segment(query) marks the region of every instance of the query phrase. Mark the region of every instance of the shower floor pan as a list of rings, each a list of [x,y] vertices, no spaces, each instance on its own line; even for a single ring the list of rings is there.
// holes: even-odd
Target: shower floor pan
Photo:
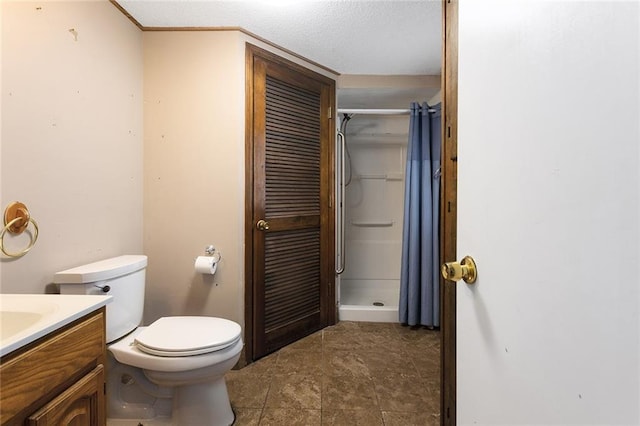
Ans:
[[[341,284],[341,293],[339,311],[339,319],[343,321],[376,322],[389,322],[398,323],[399,282],[384,280],[376,281],[344,280]]]

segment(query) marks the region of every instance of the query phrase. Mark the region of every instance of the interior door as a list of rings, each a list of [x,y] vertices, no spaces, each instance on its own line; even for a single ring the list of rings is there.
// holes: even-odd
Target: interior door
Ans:
[[[334,231],[332,162],[333,132],[333,121],[331,117],[335,88],[333,81],[254,47],[250,49],[253,82],[252,143],[253,180],[252,213],[250,221],[252,238],[253,334],[253,360],[258,358],[334,322]]]
[[[458,256],[473,255],[478,267],[477,284],[446,284],[457,285],[457,424],[511,425],[520,424],[639,424],[639,292],[640,226],[639,35],[640,5],[636,2],[518,2],[506,1],[459,2],[458,185]]]

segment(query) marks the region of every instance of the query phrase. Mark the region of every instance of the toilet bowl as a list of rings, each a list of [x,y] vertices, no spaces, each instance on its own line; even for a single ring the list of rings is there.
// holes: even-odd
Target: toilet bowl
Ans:
[[[172,423],[181,426],[228,426],[234,422],[234,414],[230,404],[224,376],[238,362],[243,346],[240,325],[227,319],[201,316],[162,317],[146,327],[139,327],[142,317],[145,278],[146,256],[122,256],[59,272],[55,275],[54,283],[59,284],[62,294],[112,294],[113,299],[106,309],[107,346],[111,367],[107,379],[107,417],[132,420],[171,416]],[[166,410],[170,401],[171,411]]]
[[[117,342],[107,347],[118,362],[142,369],[145,376],[153,383],[160,386],[174,388],[173,418],[177,425],[231,425],[235,419],[229,401],[224,376],[238,361],[243,345],[238,324],[224,319],[211,317],[162,317],[148,327],[140,327]],[[203,423],[203,419],[209,419],[207,423]]]

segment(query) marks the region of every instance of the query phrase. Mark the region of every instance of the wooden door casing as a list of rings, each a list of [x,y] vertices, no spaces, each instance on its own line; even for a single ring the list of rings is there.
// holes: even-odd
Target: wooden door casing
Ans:
[[[246,303],[245,340],[247,344],[247,360],[254,360],[325,326],[335,323],[334,253],[333,168],[333,134],[334,122],[331,114],[334,104],[335,83],[330,79],[296,65],[254,46],[247,45],[247,200],[251,201],[246,216]],[[259,230],[254,226],[260,219],[268,221],[269,230]]]
[[[457,1],[442,0],[443,20],[443,56],[442,60],[443,112],[441,163],[442,178],[440,224],[441,245],[440,250],[442,263],[457,259],[456,249],[457,231],[457,98],[458,90],[457,83],[458,5]],[[441,368],[441,400],[440,409],[442,425],[455,426],[456,420],[456,285],[441,279],[441,352],[440,356]]]

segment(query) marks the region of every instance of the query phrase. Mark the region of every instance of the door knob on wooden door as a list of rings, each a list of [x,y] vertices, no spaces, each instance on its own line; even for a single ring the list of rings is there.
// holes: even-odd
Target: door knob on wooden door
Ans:
[[[455,281],[464,280],[468,284],[474,284],[477,278],[477,270],[475,262],[473,258],[469,256],[465,256],[460,262],[450,262],[442,264],[441,271],[442,275],[446,280]]]
[[[269,223],[266,221],[261,219],[256,223],[256,227],[258,230],[265,231],[269,229]]]

